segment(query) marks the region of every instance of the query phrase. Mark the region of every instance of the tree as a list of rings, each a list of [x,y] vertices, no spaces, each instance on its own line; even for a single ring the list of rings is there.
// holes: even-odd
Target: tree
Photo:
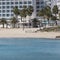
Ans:
[[[32,6],[29,6],[27,9],[27,15],[30,16],[32,15],[32,13],[34,10]]]
[[[23,22],[23,30],[24,30],[24,23],[26,20],[24,20],[24,19],[26,19],[26,16],[27,16],[27,6],[24,5],[22,10],[19,10],[19,14],[21,18],[21,20]],[[22,19],[23,19],[23,20]]]
[[[25,19],[27,15],[27,6],[23,6],[22,12],[25,14],[22,15]]]
[[[44,10],[42,8],[38,13],[37,15],[40,17],[43,17],[44,19]],[[41,23],[40,25],[42,25],[42,19],[41,20],[40,24]]]
[[[59,21],[60,19],[60,12],[59,14]]]
[[[52,16],[51,19],[52,20],[56,20],[58,18],[56,16]]]
[[[24,19],[26,19],[27,14],[27,6],[23,6],[23,8],[21,12],[21,15],[23,19],[23,27],[23,31],[24,29],[24,22],[26,22],[26,20],[25,21]]]
[[[21,22],[22,20],[22,18],[24,14],[22,9],[21,11],[20,9],[19,14],[21,18]]]
[[[39,23],[38,19],[34,18],[32,21],[33,25],[33,27],[36,27],[34,28],[38,27],[38,21]]]
[[[13,11],[15,15],[16,19],[18,19],[19,11],[18,7],[16,5],[13,9]]]
[[[59,6],[55,5],[52,10],[53,11],[53,15],[54,13],[56,18],[57,17],[58,11],[58,7]],[[55,19],[56,24],[57,26],[57,21]]]
[[[46,6],[45,9],[45,14],[48,21],[48,25],[49,23],[49,19],[50,19],[52,15],[51,8],[48,6]]]
[[[56,22],[57,18],[56,16],[52,16],[51,19],[51,20],[55,21],[56,26],[57,24],[57,20]]]
[[[44,22],[45,21],[45,17],[48,21],[48,25],[49,23],[49,21],[52,15],[51,8],[48,6],[47,6],[43,9],[42,9],[38,12],[38,16],[40,16],[44,18]],[[45,24],[46,26],[46,23]]]
[[[46,15],[45,8],[43,9],[41,9],[38,13],[37,15],[40,17],[44,17],[43,18],[45,22]],[[45,25],[46,28],[46,23],[44,23]]]
[[[29,6],[27,9],[27,14],[29,17],[29,27],[30,25],[31,16],[34,10],[32,6]]]
[[[12,23],[13,28],[15,28],[15,26],[19,21],[15,18],[17,17],[13,17],[11,20],[11,25]]]
[[[55,17],[58,13],[58,7],[59,6],[55,5],[52,10],[53,14],[55,14]]]
[[[44,9],[41,9],[38,13],[37,15],[40,17],[44,17],[45,13],[44,14]]]
[[[3,26],[4,29],[4,25],[8,23],[7,22],[6,19],[2,18],[0,22]]]

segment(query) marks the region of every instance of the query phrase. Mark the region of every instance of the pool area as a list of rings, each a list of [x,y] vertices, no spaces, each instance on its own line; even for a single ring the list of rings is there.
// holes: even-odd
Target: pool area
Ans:
[[[0,38],[0,60],[60,60],[60,40],[58,39],[50,39],[36,38]]]

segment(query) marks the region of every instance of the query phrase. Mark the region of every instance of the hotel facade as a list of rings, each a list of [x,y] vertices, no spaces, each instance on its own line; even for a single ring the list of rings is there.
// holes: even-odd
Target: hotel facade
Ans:
[[[33,6],[34,10],[34,11],[31,17],[34,18],[36,17],[37,13],[40,9],[44,8],[44,0],[0,0],[0,20],[2,18],[9,19],[13,17],[14,15],[13,11],[13,7],[17,6],[19,8],[17,9],[22,9],[24,5],[28,7],[29,6]]]
[[[47,5],[51,6],[51,9],[54,5],[58,5],[58,6],[60,10],[60,0],[0,0],[0,19],[3,18],[7,19],[11,19],[14,15],[13,11],[13,7],[17,6],[19,8],[17,9],[22,9],[24,5],[28,7],[29,6],[33,6],[34,10],[33,14],[32,14],[31,18],[36,18],[37,16],[38,11],[43,8]]]

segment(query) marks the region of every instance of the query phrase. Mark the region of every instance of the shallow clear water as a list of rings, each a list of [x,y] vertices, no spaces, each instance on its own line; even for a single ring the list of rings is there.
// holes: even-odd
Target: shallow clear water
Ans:
[[[54,39],[40,39],[34,38],[36,39],[32,38],[28,39],[29,38],[23,38],[25,39],[21,38],[0,38],[0,60],[60,60],[60,40]]]

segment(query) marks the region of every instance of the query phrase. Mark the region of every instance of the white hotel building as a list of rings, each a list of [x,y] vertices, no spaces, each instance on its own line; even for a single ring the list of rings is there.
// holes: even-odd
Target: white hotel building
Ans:
[[[3,18],[9,19],[13,17],[14,15],[13,10],[12,12],[13,8],[13,7],[18,6],[18,9],[22,9],[22,8],[25,4],[27,7],[31,5],[32,7],[33,5],[34,11],[31,17],[34,18],[36,17],[38,11],[42,8],[44,8],[44,0],[0,0],[0,19]]]
[[[28,5],[32,5],[33,1],[32,3],[32,0],[0,0],[0,18],[4,18],[9,19],[13,17],[14,15],[13,11],[13,7],[17,6],[19,8],[17,9],[22,9],[23,5],[30,6]]]
[[[25,4],[27,7],[31,5],[32,7],[33,5],[34,11],[32,15],[31,18],[36,18],[37,16],[37,12],[41,9],[45,7],[45,5],[47,5],[51,6],[51,9],[54,5],[58,5],[58,6],[60,10],[60,0],[0,0],[0,19],[3,18],[9,19],[13,17],[14,15],[13,11],[13,7],[17,6],[19,8],[17,9],[22,9],[22,8]]]

